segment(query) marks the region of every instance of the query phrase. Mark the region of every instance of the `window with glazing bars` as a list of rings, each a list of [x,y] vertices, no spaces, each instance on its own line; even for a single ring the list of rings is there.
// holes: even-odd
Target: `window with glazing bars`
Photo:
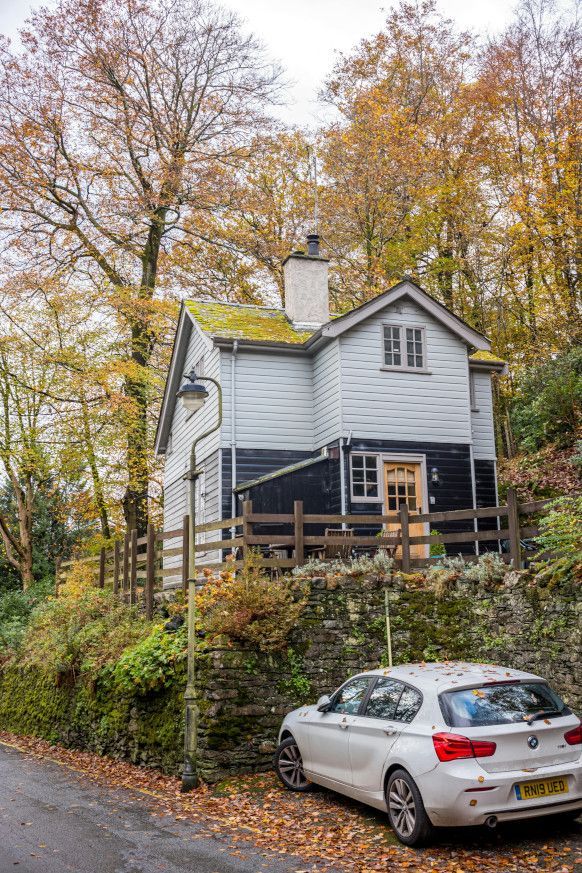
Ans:
[[[422,328],[405,328],[395,325],[384,325],[384,365],[388,367],[403,367],[407,369],[425,369],[424,337]],[[403,348],[403,330],[405,334],[405,348]]]
[[[402,366],[401,336],[401,328],[396,326],[388,325],[384,325],[384,362],[386,366]]]
[[[423,339],[423,333],[421,328],[406,328],[406,340],[407,362],[408,367],[423,368],[424,364]]]
[[[373,455],[351,455],[351,461],[352,483],[352,497],[357,498],[369,498],[373,500],[377,499],[379,495],[378,474],[377,456]]]

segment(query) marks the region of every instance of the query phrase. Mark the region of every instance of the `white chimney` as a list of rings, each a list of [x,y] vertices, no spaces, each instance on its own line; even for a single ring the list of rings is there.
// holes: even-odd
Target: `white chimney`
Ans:
[[[308,252],[294,252],[284,260],[284,280],[285,312],[294,325],[316,328],[329,321],[328,259],[319,256],[319,235],[310,233],[307,237]]]

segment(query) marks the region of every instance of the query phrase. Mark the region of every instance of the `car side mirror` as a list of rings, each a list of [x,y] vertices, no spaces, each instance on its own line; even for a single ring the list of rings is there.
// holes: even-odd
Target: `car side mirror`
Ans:
[[[331,698],[327,695],[322,695],[317,702],[317,712],[327,712],[331,709],[332,703]]]

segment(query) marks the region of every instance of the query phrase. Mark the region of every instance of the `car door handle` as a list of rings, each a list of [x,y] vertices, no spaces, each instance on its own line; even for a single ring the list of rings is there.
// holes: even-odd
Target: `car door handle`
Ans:
[[[392,736],[394,735],[398,732],[396,728],[389,726],[387,726],[383,728],[384,733],[388,736]]]
[[[341,729],[346,730],[349,726],[346,719],[345,718],[340,722],[339,721],[338,725]]]

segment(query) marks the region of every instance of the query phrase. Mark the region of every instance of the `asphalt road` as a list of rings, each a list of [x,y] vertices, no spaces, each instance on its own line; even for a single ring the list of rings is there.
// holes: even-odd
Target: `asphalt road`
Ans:
[[[288,873],[306,868],[299,859],[272,857],[244,842],[235,847],[220,835],[208,837],[196,823],[176,822],[173,817],[153,817],[149,814],[147,799],[133,792],[103,787],[54,763],[29,757],[16,750],[0,745],[0,873],[15,871],[19,873],[78,873],[197,873]]]

